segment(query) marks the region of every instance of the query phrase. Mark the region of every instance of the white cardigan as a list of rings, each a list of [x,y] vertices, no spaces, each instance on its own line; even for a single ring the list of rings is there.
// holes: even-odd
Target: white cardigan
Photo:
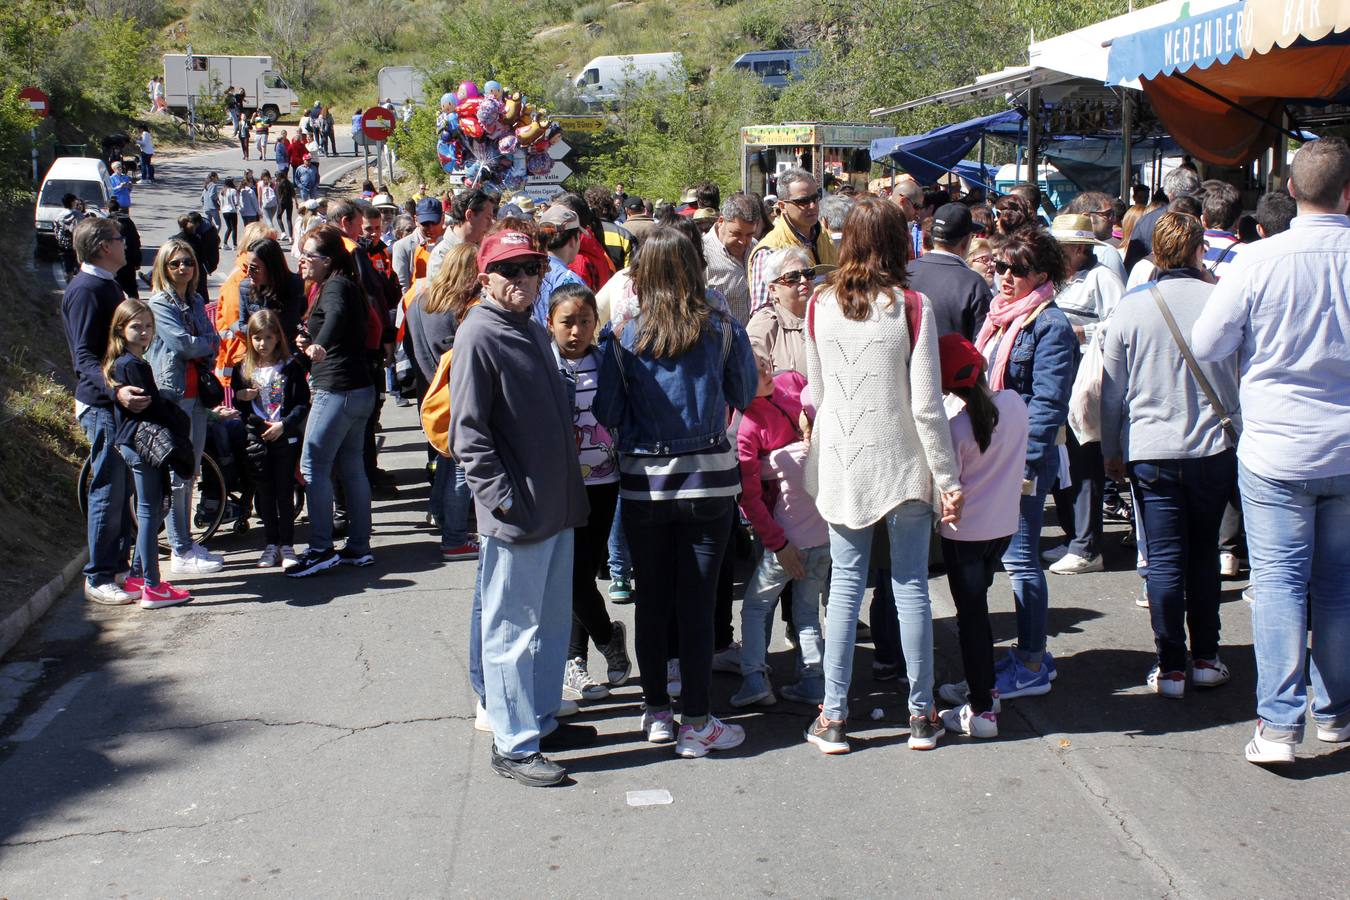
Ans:
[[[875,523],[906,500],[933,503],[933,481],[943,491],[959,490],[958,470],[941,393],[937,335],[930,302],[922,294],[922,318],[911,362],[909,330],[900,295],[893,303],[883,295],[874,296],[870,316],[861,322],[845,319],[832,289],[826,288],[815,298],[814,335],[809,326],[805,344],[809,390],[817,408],[805,484],[827,522],[857,530]]]

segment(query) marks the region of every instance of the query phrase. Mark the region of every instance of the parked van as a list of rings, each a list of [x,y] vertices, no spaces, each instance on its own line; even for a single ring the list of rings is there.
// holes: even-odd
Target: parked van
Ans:
[[[623,89],[646,80],[669,83],[673,89],[683,88],[686,76],[681,53],[676,52],[602,56],[589,61],[574,82],[583,100],[591,104],[604,104],[617,100]]]
[[[815,51],[807,49],[792,49],[788,50],[754,51],[742,54],[733,61],[732,67],[758,76],[765,85],[779,91],[793,81],[801,78],[804,72],[814,61]]]
[[[55,235],[56,223],[66,211],[62,204],[62,198],[68,193],[76,195],[84,201],[87,211],[101,215],[106,213],[111,192],[109,185],[110,172],[103,160],[83,157],[57,157],[47,172],[40,189],[35,210],[35,226],[39,251],[55,252],[57,248]]]

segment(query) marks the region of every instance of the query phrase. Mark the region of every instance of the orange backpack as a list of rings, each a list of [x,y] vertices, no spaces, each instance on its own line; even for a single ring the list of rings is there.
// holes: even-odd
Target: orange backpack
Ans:
[[[440,455],[449,457],[450,396],[448,384],[450,375],[452,350],[448,350],[442,355],[422,402],[421,413],[422,427],[427,440]]]

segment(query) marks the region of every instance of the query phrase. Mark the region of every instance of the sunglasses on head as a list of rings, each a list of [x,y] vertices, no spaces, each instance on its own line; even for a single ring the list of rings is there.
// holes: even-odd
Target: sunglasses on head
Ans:
[[[804,208],[813,204],[818,203],[823,196],[823,189],[818,189],[815,193],[803,198],[792,199],[790,198],[783,198],[783,202],[792,204],[800,208]]]
[[[521,276],[536,277],[540,274],[540,263],[535,260],[521,262],[501,262],[490,265],[487,270],[489,274],[496,274],[508,280],[513,280]]]
[[[775,279],[776,283],[787,285],[800,282],[809,282],[813,280],[814,274],[811,269],[802,269],[783,273],[779,277]]]
[[[994,263],[996,274],[1003,275],[1011,273],[1015,277],[1024,278],[1028,276],[1030,272],[1030,268],[1026,265],[1010,263],[1003,260],[996,260]]]

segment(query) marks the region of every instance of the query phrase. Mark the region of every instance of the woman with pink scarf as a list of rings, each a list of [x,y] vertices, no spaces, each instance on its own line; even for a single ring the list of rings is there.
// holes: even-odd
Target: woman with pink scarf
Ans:
[[[1038,557],[1045,498],[1058,476],[1060,432],[1067,420],[1069,399],[1079,358],[1079,345],[1068,319],[1052,301],[1057,287],[1067,276],[1067,263],[1058,242],[1044,229],[1026,228],[1016,232],[998,249],[994,263],[999,285],[975,345],[988,362],[989,386],[995,392],[1006,388],[1018,392],[1028,407],[1029,431],[1019,525],[1002,560],[1014,588],[1019,643],[996,667],[996,691],[1001,700],[1049,693],[1056,671],[1053,658],[1046,648],[1048,585]]]

